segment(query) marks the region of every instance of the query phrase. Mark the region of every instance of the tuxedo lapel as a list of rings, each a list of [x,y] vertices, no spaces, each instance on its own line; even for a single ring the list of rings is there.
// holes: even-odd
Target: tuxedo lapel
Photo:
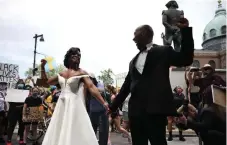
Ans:
[[[150,62],[151,57],[152,59],[152,53],[150,49],[146,57],[143,71],[142,75],[143,75],[149,62]]]
[[[160,53],[159,55],[157,48],[158,50],[158,45],[155,45],[154,43],[153,48],[150,49],[148,53],[145,61],[144,68],[142,75],[143,75],[154,70],[159,63],[158,64],[160,57]],[[149,65],[149,69],[148,67]]]
[[[135,66],[136,61],[140,53],[140,52],[131,60],[130,65],[130,70],[132,70]]]
[[[155,44],[153,44],[153,47],[149,50],[147,55],[146,58],[143,71],[142,73],[142,77],[145,74],[147,74],[155,69],[156,67],[159,63],[159,61],[161,54],[158,49],[159,46]],[[136,61],[140,53],[140,52],[131,60],[130,65],[130,69],[129,69],[132,75],[134,71],[133,71],[134,69],[138,70],[135,67]]]

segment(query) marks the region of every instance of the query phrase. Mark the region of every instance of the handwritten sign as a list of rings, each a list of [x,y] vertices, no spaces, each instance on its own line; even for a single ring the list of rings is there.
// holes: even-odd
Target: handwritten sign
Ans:
[[[17,82],[19,78],[19,66],[14,64],[0,63],[0,82],[5,82],[9,84],[10,84],[11,87],[14,87]]]
[[[8,89],[7,92],[7,96],[6,94],[5,100],[8,102],[23,103],[28,96],[29,94],[29,90],[24,90],[12,89]]]

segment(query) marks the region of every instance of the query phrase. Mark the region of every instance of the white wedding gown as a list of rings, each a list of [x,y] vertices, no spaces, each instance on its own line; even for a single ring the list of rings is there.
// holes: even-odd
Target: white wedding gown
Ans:
[[[76,76],[66,79],[59,75],[58,76],[58,80],[62,90],[61,94],[59,98],[54,112],[50,123],[43,141],[42,145],[98,145],[98,142],[96,136],[94,132],[85,106],[84,99],[83,87],[83,83],[80,83],[80,79],[83,77],[89,77],[88,75]]]

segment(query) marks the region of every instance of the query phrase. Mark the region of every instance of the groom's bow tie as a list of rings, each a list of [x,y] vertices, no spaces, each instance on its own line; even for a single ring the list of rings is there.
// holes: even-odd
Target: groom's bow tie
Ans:
[[[140,49],[140,52],[147,52],[148,51],[147,47],[143,47],[145,48]]]
[[[149,49],[147,49],[142,52],[147,52],[151,50]]]
[[[140,54],[142,52],[147,52],[151,50],[146,47],[146,49],[144,49],[140,50]]]

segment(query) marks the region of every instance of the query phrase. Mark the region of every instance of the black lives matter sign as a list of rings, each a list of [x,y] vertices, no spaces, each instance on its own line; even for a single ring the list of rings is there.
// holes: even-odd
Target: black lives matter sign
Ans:
[[[12,64],[0,63],[0,82],[15,83],[18,81],[19,77],[19,66],[14,64]]]

